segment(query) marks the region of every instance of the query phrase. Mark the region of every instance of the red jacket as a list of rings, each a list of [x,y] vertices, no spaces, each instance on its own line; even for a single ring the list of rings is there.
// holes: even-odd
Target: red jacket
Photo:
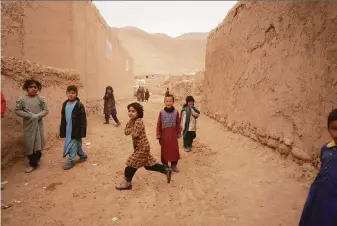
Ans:
[[[4,96],[2,92],[1,93],[1,117],[5,117],[4,116],[6,109],[6,101]]]

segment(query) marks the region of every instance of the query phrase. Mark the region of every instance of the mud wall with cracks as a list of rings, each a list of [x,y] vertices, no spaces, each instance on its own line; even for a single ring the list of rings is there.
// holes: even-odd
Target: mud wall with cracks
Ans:
[[[85,99],[93,101],[100,101],[103,97],[106,85],[110,85],[115,88],[116,98],[130,96],[132,96],[133,65],[133,61],[122,47],[119,41],[92,2],[84,1],[2,1],[1,29],[2,33],[2,56],[14,57],[60,68],[66,68],[75,70],[80,74],[82,83],[87,92],[85,94]]]
[[[232,10],[220,25],[209,34],[207,44],[205,77],[204,82],[204,99],[203,112],[221,123],[234,132],[240,133],[272,148],[287,156],[292,156],[301,161],[316,163],[321,145],[329,141],[326,127],[327,115],[332,109],[337,107],[337,4],[330,2],[316,2],[296,3],[282,2],[239,2]]]
[[[1,119],[1,167],[7,166],[11,161],[24,156],[23,149],[23,138],[22,119],[16,116],[14,112],[16,100],[25,93],[22,89],[22,85],[26,79],[34,78],[41,82],[43,87],[41,94],[46,100],[49,108],[49,113],[44,119],[46,146],[47,150],[57,141],[59,133],[60,115],[62,104],[66,99],[66,86],[73,84],[79,87],[79,98],[83,97],[84,93],[83,86],[81,82],[79,73],[72,70],[61,69],[35,63],[36,62],[27,61],[9,57],[1,57],[1,82],[2,86],[1,90],[7,101],[7,107],[5,117]],[[100,104],[84,101],[88,115],[94,114],[103,110]]]
[[[167,82],[167,86],[164,86],[163,93],[165,93],[166,89],[166,87],[170,88],[170,91],[174,96],[177,102],[181,103],[179,104],[184,104],[187,96],[192,95],[196,102],[196,104],[199,108],[202,104],[203,98],[202,99],[203,93],[203,92],[204,70],[199,72],[195,74],[197,75],[189,76],[180,76],[170,77]]]

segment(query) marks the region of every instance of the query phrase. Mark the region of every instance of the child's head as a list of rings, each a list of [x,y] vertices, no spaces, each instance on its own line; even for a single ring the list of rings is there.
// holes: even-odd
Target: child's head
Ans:
[[[27,92],[29,96],[33,96],[37,95],[38,91],[41,91],[42,90],[42,86],[41,83],[33,79],[29,79],[31,80],[26,80],[23,86],[23,90],[27,91]]]
[[[170,95],[166,95],[164,100],[165,106],[169,108],[173,106],[174,104],[174,100],[175,102],[174,96],[169,94]]]
[[[186,99],[186,105],[191,106],[193,106],[195,101],[193,97],[194,96],[187,96]]]
[[[337,109],[333,109],[335,110],[331,111],[328,117],[328,129],[331,136],[334,141],[337,142]]]
[[[68,86],[67,89],[67,96],[69,101],[75,101],[76,97],[77,99],[78,94],[78,90],[76,86],[72,85],[70,86]]]
[[[111,86],[107,86],[109,87],[106,87],[106,93],[111,94],[113,92],[113,88]]]
[[[136,102],[135,102],[133,103],[132,103],[127,106],[128,112],[129,117],[132,119],[143,118],[144,114],[144,110],[142,105]]]

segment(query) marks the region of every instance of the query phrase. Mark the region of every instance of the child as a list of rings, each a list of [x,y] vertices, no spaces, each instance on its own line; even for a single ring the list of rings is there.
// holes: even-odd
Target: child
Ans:
[[[79,162],[83,162],[87,160],[87,154],[83,151],[82,146],[82,138],[86,137],[87,123],[85,108],[78,97],[78,90],[76,86],[69,86],[67,89],[67,94],[68,100],[64,102],[62,107],[61,114],[60,137],[65,139],[63,158],[69,154],[68,162],[63,166],[64,170],[68,170],[74,167],[75,162],[77,154],[80,157]]]
[[[27,95],[21,97],[17,100],[16,105],[15,112],[18,116],[23,118],[24,140],[24,144],[25,152],[28,157],[29,161],[29,167],[25,169],[25,173],[30,173],[37,168],[42,155],[42,152],[44,144],[44,128],[42,119],[49,113],[48,109],[47,104],[44,98],[38,95],[38,91],[42,91],[42,87],[41,83],[33,79],[29,79],[31,80],[26,80],[23,86],[23,90],[27,91]]]
[[[150,95],[149,91],[150,90],[146,89],[145,96],[145,101],[148,102]]]
[[[103,97],[104,101],[104,108],[105,120],[104,124],[109,124],[109,120],[110,116],[111,115],[115,122],[117,127],[121,124],[118,119],[117,116],[117,112],[115,104],[115,100],[113,92],[113,88],[111,86],[107,86],[106,89],[105,96]]]
[[[181,113],[181,126],[183,133],[184,147],[186,152],[192,151],[191,150],[193,142],[193,141],[196,137],[196,120],[199,116],[200,112],[198,108],[194,106],[194,102],[195,102],[194,98],[191,96],[187,96],[186,100],[186,104],[184,105],[182,110]]]
[[[169,89],[168,87],[165,93],[165,96],[169,96],[170,94]]]
[[[3,118],[6,110],[6,100],[2,92],[1,93],[1,118]]]
[[[299,226],[337,226],[337,109],[335,109],[328,115],[328,130],[332,139],[332,141],[322,147],[320,155],[321,160],[322,164],[319,172],[310,189],[302,214],[300,221]]]
[[[178,161],[180,157],[179,151],[178,140],[181,136],[181,132],[180,123],[179,113],[174,107],[174,98],[171,94],[165,97],[165,103],[166,107],[160,113],[158,118],[157,127],[157,137],[161,146],[161,160],[164,165],[168,166],[168,162],[171,162],[171,167],[174,172],[179,172],[177,165]]]
[[[131,135],[133,140],[134,152],[127,161],[127,166],[125,169],[125,179],[121,185],[116,187],[117,190],[128,190],[132,189],[131,181],[138,168],[145,167],[146,170],[154,171],[159,172],[165,174],[167,178],[167,182],[170,183],[171,179],[172,170],[171,169],[160,164],[156,163],[156,161],[152,156],[150,152],[150,145],[148,140],[146,134],[145,128],[142,120],[143,116],[143,107],[138,103],[132,103],[127,106],[128,112],[130,119],[126,126],[125,131],[125,135]]]

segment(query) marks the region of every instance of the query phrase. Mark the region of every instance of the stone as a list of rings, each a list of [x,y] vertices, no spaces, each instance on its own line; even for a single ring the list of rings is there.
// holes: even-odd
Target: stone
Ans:
[[[288,146],[291,146],[293,143],[293,139],[289,137],[285,137],[283,140],[284,144]]]
[[[292,155],[297,159],[301,160],[305,162],[308,162],[313,160],[312,156],[311,156],[307,153],[301,149],[297,147],[293,147],[291,151]]]
[[[269,138],[267,142],[267,146],[268,146],[272,148],[277,148],[279,144],[278,145],[278,141],[273,138]]]
[[[288,155],[289,154],[291,149],[290,150],[290,146],[289,148],[288,146],[284,144],[280,144],[278,148],[279,153],[284,155]]]

